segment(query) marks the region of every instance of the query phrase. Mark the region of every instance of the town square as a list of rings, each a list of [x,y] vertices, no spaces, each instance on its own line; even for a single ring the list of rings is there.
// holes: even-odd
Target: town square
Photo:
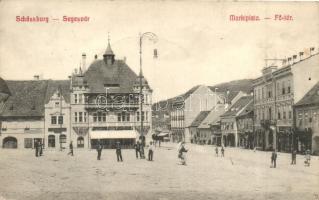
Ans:
[[[179,199],[300,200],[319,200],[319,50],[318,3],[258,2],[251,4],[247,2],[183,1],[72,1],[61,3],[55,0],[49,0],[46,5],[38,0],[31,0],[29,4],[19,0],[10,2],[5,0],[0,2],[0,200],[35,199],[154,199],[162,200]]]

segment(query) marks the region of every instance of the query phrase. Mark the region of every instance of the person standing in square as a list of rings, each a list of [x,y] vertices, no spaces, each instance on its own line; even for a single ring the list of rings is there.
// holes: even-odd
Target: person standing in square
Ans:
[[[120,142],[117,142],[116,145],[116,149],[117,161],[120,162],[120,161],[123,162],[121,151],[121,147]]]
[[[73,156],[73,145],[72,140],[69,145],[70,152],[67,154]]]
[[[276,164],[277,154],[276,150],[273,150],[271,157],[271,166],[274,168],[276,168]]]
[[[102,146],[100,142],[97,147],[98,157],[97,155],[97,160],[100,160],[101,158]]]
[[[149,149],[148,155],[148,159],[149,161],[153,161],[153,157],[154,149],[153,142],[151,141],[148,149]]]

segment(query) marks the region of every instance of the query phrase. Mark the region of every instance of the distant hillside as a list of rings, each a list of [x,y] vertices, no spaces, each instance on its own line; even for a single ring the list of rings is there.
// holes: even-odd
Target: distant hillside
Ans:
[[[214,91],[216,87],[217,89],[218,87],[217,92],[227,92],[227,90],[234,92],[237,91],[242,91],[248,94],[250,94],[253,90],[253,88],[252,83],[254,79],[242,79],[240,80],[236,80],[224,83],[222,83],[212,86],[207,86],[213,91]]]
[[[165,118],[165,116],[169,116],[171,111],[173,102],[177,99],[182,96],[185,99],[193,93],[200,85],[197,85],[190,89],[186,92],[182,94],[169,99],[160,101],[155,103],[152,105],[153,113],[153,120],[154,128],[158,126],[165,126],[165,122],[168,125],[170,122],[169,118]],[[243,79],[239,80],[236,80],[228,82],[222,83],[212,86],[207,86],[213,91],[215,91],[215,87],[218,93],[225,93],[229,90],[229,96],[233,96],[233,97],[240,91],[242,91],[248,94],[250,94],[253,90],[252,83],[253,79]]]
[[[228,90],[231,92],[235,92],[242,91],[248,94],[250,94],[253,90],[252,84],[253,80],[254,79],[243,79],[239,80],[236,80],[228,82],[222,83],[215,85],[211,86],[207,86],[214,92],[216,87],[217,89],[216,91],[220,93],[224,93]],[[162,109],[166,108],[170,109],[172,101],[173,101],[178,97],[179,97],[183,96],[184,98],[185,99],[195,91],[199,86],[200,85],[197,85],[190,89],[186,92],[182,94],[169,99],[160,101],[153,104],[153,110],[159,110],[155,108],[163,108],[161,109],[160,110],[164,110]]]

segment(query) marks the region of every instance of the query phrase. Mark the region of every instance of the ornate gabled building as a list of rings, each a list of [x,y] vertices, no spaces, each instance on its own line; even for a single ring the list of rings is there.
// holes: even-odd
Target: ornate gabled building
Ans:
[[[120,140],[124,147],[131,147],[141,131],[141,119],[143,122],[143,135],[147,135],[151,126],[151,103],[152,91],[142,73],[138,77],[123,60],[116,60],[113,52],[109,43],[102,59],[96,59],[84,73],[80,69],[78,73],[71,76],[71,121],[72,131],[71,129],[72,140],[83,146],[94,147],[98,141],[102,142],[106,148],[110,148],[114,146],[115,142]],[[143,110],[141,111],[139,96],[140,90],[140,82],[141,80],[143,99]]]
[[[69,80],[40,80],[18,81],[6,81],[10,95],[9,97],[7,93],[4,95],[6,102],[2,101],[0,103],[4,106],[0,111],[0,131],[0,145],[5,148],[33,148],[36,141],[41,141],[46,148],[57,149],[66,149],[72,140],[74,147],[81,148],[94,148],[97,142],[101,142],[105,148],[112,148],[117,141],[121,142],[123,148],[130,148],[140,135],[147,135],[151,127],[151,115],[152,91],[141,71],[139,76],[122,60],[115,59],[115,55],[112,50],[109,42],[102,59],[95,59],[86,71],[84,65],[69,77]],[[6,91],[5,85],[0,81],[0,89]],[[140,91],[142,91],[142,98],[140,98]]]

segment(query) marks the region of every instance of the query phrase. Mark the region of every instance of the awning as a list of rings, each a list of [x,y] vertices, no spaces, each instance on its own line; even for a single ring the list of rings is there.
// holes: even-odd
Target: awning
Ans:
[[[138,138],[138,134],[136,130],[106,130],[104,131],[98,130],[94,131],[91,131],[90,134],[90,138],[93,139],[136,139]]]
[[[169,135],[169,133],[167,132],[162,132],[157,135],[157,136],[164,137]]]

